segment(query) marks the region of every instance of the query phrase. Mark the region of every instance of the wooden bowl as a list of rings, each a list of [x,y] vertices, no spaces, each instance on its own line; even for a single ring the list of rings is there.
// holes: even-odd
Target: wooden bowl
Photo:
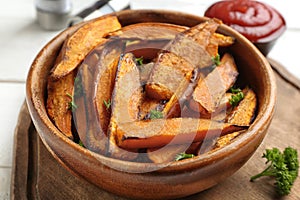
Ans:
[[[76,176],[79,176],[102,188],[115,194],[138,199],[168,199],[181,197],[197,193],[213,186],[231,175],[244,165],[261,143],[266,134],[274,112],[276,89],[273,73],[267,60],[253,44],[237,32],[225,25],[221,25],[217,32],[232,36],[237,40],[230,50],[236,60],[241,77],[254,89],[258,97],[258,106],[256,118],[248,130],[231,143],[218,150],[185,160],[163,164],[140,163],[128,162],[106,157],[88,150],[80,146],[64,136],[55,126],[48,117],[45,106],[47,78],[62,45],[68,34],[73,33],[81,24],[65,30],[48,43],[40,52],[35,59],[29,71],[26,86],[26,98],[31,117],[40,137],[48,150],[59,163]],[[117,16],[122,26],[144,22],[161,22],[191,27],[208,19],[206,18],[172,11],[134,10],[128,10],[111,14]]]

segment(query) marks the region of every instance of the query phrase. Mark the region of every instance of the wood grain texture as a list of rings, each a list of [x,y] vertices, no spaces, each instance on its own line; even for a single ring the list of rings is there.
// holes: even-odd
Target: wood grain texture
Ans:
[[[104,199],[125,200],[125,198],[116,196],[101,189],[88,182],[80,177],[75,176],[62,167],[50,154],[45,148],[31,122],[26,105],[24,104],[19,115],[19,120],[15,131],[14,160],[12,174],[11,195],[11,199]],[[300,152],[300,99],[299,80],[286,73],[282,66],[271,60],[269,61],[275,69],[276,73],[278,93],[277,98],[277,105],[274,117],[269,129],[267,136],[248,162],[238,171],[232,176],[214,187],[200,193],[182,199],[185,200],[212,199],[233,200],[231,199],[248,200],[254,200],[263,199],[268,200],[275,199],[279,199],[275,192],[273,185],[274,183],[273,179],[267,178],[263,178],[259,179],[254,182],[249,181],[250,177],[259,172],[265,168],[265,160],[261,158],[264,151],[267,148],[277,147],[282,150],[289,145],[295,148]],[[298,176],[290,194],[282,199],[289,200],[293,200],[300,199],[300,179]],[[277,75],[279,71],[282,75]]]

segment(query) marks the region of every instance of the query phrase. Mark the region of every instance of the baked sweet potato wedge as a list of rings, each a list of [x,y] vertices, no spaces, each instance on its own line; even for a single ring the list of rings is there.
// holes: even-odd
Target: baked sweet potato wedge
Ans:
[[[216,148],[220,148],[226,146],[228,144],[235,138],[243,132],[241,131],[235,131],[237,132],[230,133],[220,137],[221,138],[218,138],[216,143],[214,147]]]
[[[121,26],[116,16],[107,16],[90,22],[86,24],[81,27],[74,33],[68,37],[64,44],[59,56],[58,57],[60,58],[56,63],[51,73],[51,78],[57,79],[68,74],[77,67],[91,50],[100,44],[106,41],[105,36],[110,32],[117,30],[121,28]]]
[[[192,72],[194,68],[191,64],[181,57],[180,57],[173,53],[169,52],[170,53],[163,53],[159,55],[158,60],[152,70],[149,79],[148,83],[146,86],[146,92],[149,97],[156,99],[163,100],[170,99],[177,89],[182,81],[190,82],[189,81],[192,75]]]
[[[73,139],[72,130],[72,109],[71,104],[73,100],[73,92],[74,86],[75,72],[73,72],[65,76],[58,80],[54,80],[51,78],[48,79],[48,84],[47,111],[49,116],[59,130],[68,137],[68,138]]]
[[[184,79],[188,80],[191,78],[192,72],[195,68],[200,68],[209,67],[213,65],[212,60],[210,55],[206,50],[207,45],[209,44],[210,38],[214,33],[219,25],[220,24],[213,20],[209,20],[209,21],[202,23],[187,30],[180,34],[176,35],[175,39],[165,46],[164,50],[159,56],[155,64],[149,77],[149,80],[146,86],[146,92],[151,98],[164,99],[170,99],[175,92],[180,83]]]
[[[139,119],[139,108],[141,104],[143,97],[142,88],[140,82],[139,71],[136,65],[134,56],[130,53],[128,53],[121,57],[119,63],[115,81],[115,84],[112,96],[111,115],[108,133],[109,141],[109,152],[110,156],[115,157],[120,159],[131,160],[135,158],[137,154],[124,150],[118,147],[115,140],[116,132],[116,128],[119,124],[128,122],[132,122]]]
[[[227,116],[228,109],[229,111],[231,107],[230,101],[232,94],[233,93],[225,93],[222,97],[217,108],[213,113],[208,113],[202,106],[198,106],[200,105],[194,103],[194,101],[189,101],[187,106],[184,110],[182,117],[187,117],[202,118],[209,119],[213,120],[220,121],[224,120]]]
[[[106,136],[107,126],[108,128],[110,109],[103,109],[99,116],[99,111],[97,101],[102,95],[110,97],[115,79],[115,73],[118,59],[122,51],[122,47],[118,45],[118,41],[109,41],[104,44],[100,45],[93,49],[78,68],[78,72],[75,81],[74,97],[77,108],[73,115],[76,128],[79,136],[85,147],[95,152],[105,154],[108,141]],[[98,87],[103,87],[102,89],[103,93],[98,93]],[[104,106],[102,101],[100,107]]]
[[[139,67],[140,75],[140,80],[142,85],[145,85],[149,79],[150,74],[153,68],[154,64],[153,62],[149,62],[151,63],[143,64],[143,65]]]
[[[235,82],[237,78],[238,74],[237,68],[233,58],[229,53],[225,53],[221,60],[221,64],[218,66],[210,73],[203,79],[200,80],[194,91],[191,99],[189,103],[190,108],[206,116],[208,113],[213,113],[220,109],[219,108],[221,100],[224,98],[225,93]]]
[[[127,123],[123,123],[116,126],[116,134],[117,144],[121,147],[127,149],[146,148],[150,148],[161,147],[166,145],[183,144],[187,143],[190,144],[193,142],[199,142],[206,138],[212,138],[232,132],[242,129],[241,128],[227,123],[221,123],[205,119],[185,118],[172,118],[170,119],[157,119],[149,121],[138,121]]]
[[[193,154],[194,156],[198,155],[198,152],[201,146],[201,142],[194,142],[190,144],[187,144],[169,145],[159,148],[151,148],[147,149],[147,154],[150,160],[155,163],[161,163],[174,161],[178,155],[179,154],[184,153],[189,154]]]
[[[188,29],[187,27],[180,26],[172,24],[161,23],[157,22],[144,22],[146,23],[141,23],[128,25],[119,30],[109,33],[110,38],[111,37],[118,37],[124,39],[128,39],[149,40],[166,39],[170,40],[175,38],[176,34],[177,34],[184,31]]]
[[[206,48],[206,49],[211,56],[213,57],[217,56],[219,51],[218,52],[219,47],[226,47],[232,45],[234,42],[234,38],[229,36],[226,36],[222,34],[216,33],[215,33],[210,37],[210,41]]]
[[[75,83],[76,88],[74,98],[77,108],[73,113],[74,121],[75,126],[80,139],[86,148],[90,150],[104,155],[106,152],[107,142],[107,138],[105,134],[100,127],[97,117],[96,109],[93,98],[93,93],[95,86],[94,80],[95,78],[94,72],[95,72],[94,66],[87,62],[83,62],[78,70],[77,79]],[[94,53],[92,57],[96,56]],[[88,61],[89,59],[85,60]]]
[[[100,58],[96,66],[97,70],[97,77],[95,78],[96,86],[94,97],[94,101],[96,108],[97,114],[97,118],[100,124],[101,129],[106,133],[107,133],[109,123],[110,123],[111,110],[112,94],[114,88],[117,69],[121,54],[123,54],[124,48],[124,42],[116,40],[109,42],[100,49],[98,51]]]
[[[171,145],[160,148],[151,148],[147,149],[147,154],[150,160],[155,163],[162,163],[174,161],[177,154],[184,152],[185,152],[188,147],[187,143],[186,145]]]
[[[247,87],[244,91],[243,89],[244,96],[243,101],[242,99],[239,103],[232,111],[228,116],[227,118],[227,122],[234,125],[241,126],[246,126],[246,127],[250,125],[255,115],[255,113],[257,105],[257,100],[256,95],[252,89],[248,88]]]
[[[148,119],[152,116],[150,116],[151,111],[156,111],[161,112],[163,108],[164,105],[163,104],[160,100],[152,99],[151,99],[144,97],[144,98],[141,104],[139,114],[139,119],[142,120]]]
[[[101,130],[95,115],[94,109],[84,96],[79,96],[75,98],[75,102],[77,106],[77,108],[73,113],[73,118],[77,133],[81,142],[83,143],[84,147],[90,150],[91,151],[104,155],[106,154],[106,150],[108,141],[106,136],[104,132]]]

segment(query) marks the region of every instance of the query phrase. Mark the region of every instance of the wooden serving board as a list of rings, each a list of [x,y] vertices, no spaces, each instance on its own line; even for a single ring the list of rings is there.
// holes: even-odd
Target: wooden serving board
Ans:
[[[11,186],[11,199],[57,199],[108,199],[121,200],[126,199],[105,191],[79,177],[75,176],[61,166],[51,155],[46,149],[40,139],[37,133],[29,115],[25,102],[21,109],[17,126],[15,131],[13,164]],[[297,149],[300,155],[300,81],[287,72],[282,66],[273,60],[269,60],[273,67],[276,75],[278,88],[277,103],[275,114],[267,135],[263,142],[248,162],[238,171],[234,175],[212,188],[197,194],[182,199],[195,200],[217,199],[228,200],[237,199],[241,200],[272,199],[278,199],[273,185],[274,183],[273,179],[265,177],[253,182],[248,181],[251,176],[260,172],[265,168],[265,160],[261,158],[263,153],[266,148],[276,147],[282,150],[286,147],[290,146]],[[287,196],[283,199],[300,199],[300,177],[298,177],[294,184],[290,195]]]

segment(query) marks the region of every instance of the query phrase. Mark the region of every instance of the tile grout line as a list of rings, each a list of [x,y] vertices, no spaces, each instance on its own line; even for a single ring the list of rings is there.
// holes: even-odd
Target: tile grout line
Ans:
[[[0,80],[0,83],[11,83],[24,84],[26,83],[26,81],[20,80]]]
[[[13,167],[11,166],[0,166],[0,169],[11,169]]]

